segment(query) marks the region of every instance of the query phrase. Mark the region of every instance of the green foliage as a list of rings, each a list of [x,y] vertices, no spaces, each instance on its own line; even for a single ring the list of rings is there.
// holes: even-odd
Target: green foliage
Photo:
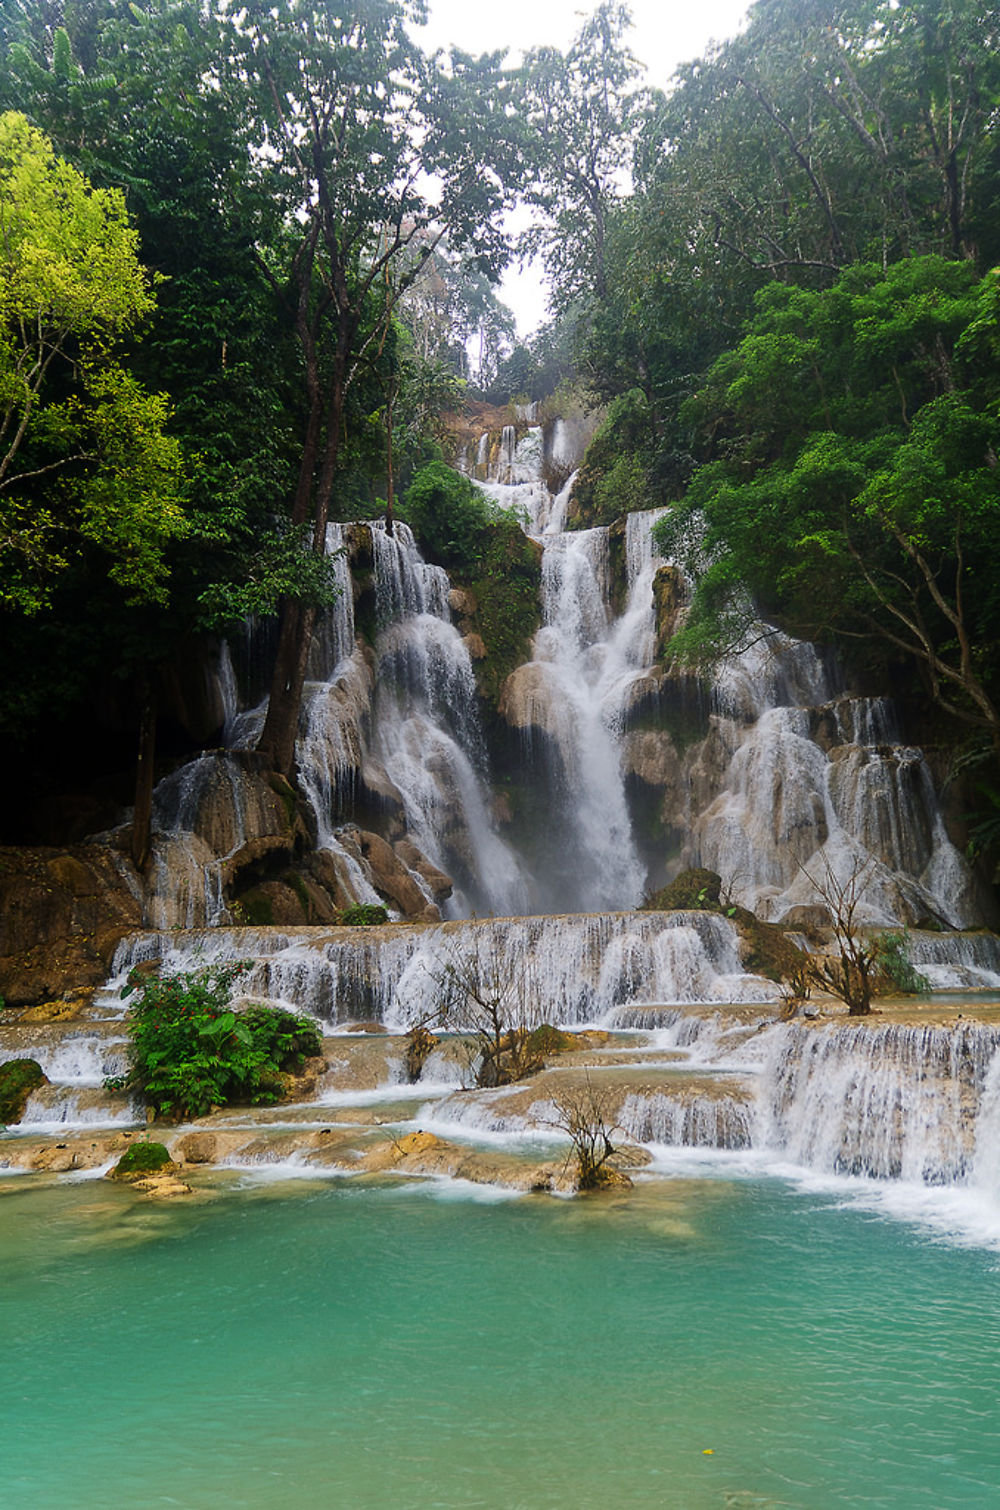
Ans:
[[[128,1074],[108,1081],[109,1089],[127,1089],[142,1097],[157,1115],[178,1119],[205,1115],[214,1107],[233,1103],[272,1104],[284,1095],[283,1074],[301,1067],[304,1058],[321,1052],[320,1033],[312,1020],[260,1005],[235,1013],[229,1005],[233,982],[250,966],[241,962],[174,976],[158,977],[133,970],[124,995],[137,995],[128,1015],[130,1041]]]
[[[670,884],[643,901],[643,910],[660,911],[685,910],[720,910],[721,878],[717,873],[704,868],[692,868],[681,872]]]
[[[173,1163],[170,1153],[162,1143],[149,1140],[144,1140],[131,1145],[116,1165],[112,1173],[113,1178],[121,1179],[156,1172]]]
[[[929,991],[931,987],[929,980],[914,967],[909,958],[909,935],[907,929],[879,933],[874,940],[874,956],[875,966],[885,980],[903,994],[917,994]]]
[[[31,1059],[13,1059],[0,1064],[0,1127],[20,1121],[28,1098],[33,1090],[45,1083],[46,1078],[39,1064]]]
[[[638,86],[640,68],[625,42],[632,21],[626,6],[604,0],[584,23],[565,56],[549,46],[531,50],[525,58],[519,106],[531,176],[526,195],[545,218],[521,240],[525,251],[542,252],[553,286],[553,304],[558,308],[606,291],[605,244],[608,215],[621,189],[646,96]]]
[[[525,535],[513,518],[501,515],[487,525],[482,555],[468,583],[477,603],[475,621],[487,651],[486,659],[476,663],[477,684],[488,699],[496,700],[504,682],[514,668],[529,658],[531,641],[541,622],[540,577],[540,550]]]
[[[470,572],[481,562],[487,527],[496,515],[485,495],[466,478],[441,461],[435,461],[420,469],[416,474],[406,494],[403,515],[410,524],[426,554],[436,562],[458,572]]]
[[[799,635],[869,639],[888,656],[903,654],[918,666],[940,708],[1000,740],[994,648],[1000,623],[1000,588],[989,566],[1000,526],[997,383],[971,356],[989,342],[996,317],[993,281],[978,283],[970,266],[927,255],[882,269],[868,264],[848,268],[828,290],[808,291],[775,284],[763,290],[743,341],[715,363],[688,414],[701,430],[709,458],[695,476],[686,498],[654,531],[661,549],[682,561],[699,578],[688,626],[671,648],[691,661],[717,658],[752,628],[757,604]]]
[[[642,390],[634,389],[614,401],[590,444],[574,485],[572,499],[572,522],[584,528],[609,524],[626,513],[654,508],[657,501],[653,495],[650,468],[653,434],[650,407]]]
[[[164,600],[168,543],[185,533],[180,503],[182,457],[177,442],[165,432],[170,413],[164,397],[151,395],[113,357],[116,348],[155,308],[121,191],[96,189],[73,166],[57,157],[47,139],[15,111],[0,116],[0,537],[1,605],[33,615],[48,603],[54,582],[83,538],[107,554],[109,575],[134,601]]]
[[[541,1023],[528,1034],[525,1047],[527,1055],[532,1058],[544,1058],[572,1051],[578,1046],[573,1037],[550,1023]]]
[[[376,926],[387,923],[389,919],[388,911],[384,906],[375,904],[359,904],[342,910],[337,914],[337,923],[343,926],[358,927]]]

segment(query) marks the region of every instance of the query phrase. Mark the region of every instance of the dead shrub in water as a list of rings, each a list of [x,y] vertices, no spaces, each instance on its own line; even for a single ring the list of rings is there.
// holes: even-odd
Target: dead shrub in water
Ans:
[[[828,860],[824,857],[824,874],[819,880],[803,867],[802,871],[830,912],[836,954],[810,956],[807,967],[811,982],[844,1002],[852,1016],[869,1014],[878,970],[877,945],[861,932],[857,917],[864,890],[874,871],[873,860],[854,866],[846,879],[840,879],[834,872]]]
[[[440,966],[430,972],[442,996],[434,1019],[445,1027],[474,1034],[475,1056],[472,1071],[476,1087],[495,1087],[519,1081],[543,1067],[544,1058],[531,1043],[532,1031],[538,1022],[537,995],[530,967],[523,958],[512,962],[493,935],[475,938],[467,952],[449,944]]]
[[[555,1113],[550,1124],[569,1134],[577,1167],[576,1187],[583,1192],[632,1184],[628,1177],[609,1163],[617,1151],[612,1141],[612,1134],[622,1130],[612,1114],[610,1097],[606,1092],[596,1090],[588,1074],[583,1085],[570,1085],[551,1097]]]
[[[428,1024],[435,1019],[433,1015],[430,1019],[422,1019],[412,1026],[407,1033],[404,1059],[408,1082],[415,1083],[420,1077],[427,1059],[439,1043],[438,1038],[431,1032]]]

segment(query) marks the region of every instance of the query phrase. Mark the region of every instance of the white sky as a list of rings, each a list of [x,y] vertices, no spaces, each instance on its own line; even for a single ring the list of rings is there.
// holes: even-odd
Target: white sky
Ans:
[[[507,48],[514,63],[526,49],[547,44],[565,50],[587,17],[595,8],[598,0],[492,0],[429,0],[430,23],[414,33],[425,50],[452,45],[473,54]],[[664,88],[678,65],[702,55],[711,40],[724,40],[736,34],[745,18],[747,0],[633,0],[630,5],[634,26],[630,41],[632,53],[647,67],[648,83]],[[522,337],[538,327],[545,315],[545,292],[538,268],[532,266],[522,271],[512,268],[504,275],[499,294],[514,311]]]

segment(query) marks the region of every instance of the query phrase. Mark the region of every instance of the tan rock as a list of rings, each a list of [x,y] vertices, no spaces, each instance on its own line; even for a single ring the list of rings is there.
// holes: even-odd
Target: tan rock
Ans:
[[[477,612],[478,604],[474,594],[467,589],[453,588],[448,593],[448,604],[452,611],[461,617],[470,618]]]
[[[375,889],[397,907],[405,916],[414,917],[421,913],[427,905],[427,897],[394,852],[387,841],[380,836],[366,831],[359,831],[359,839],[362,852],[370,868]]]
[[[658,657],[662,658],[666,653],[667,644],[679,626],[679,616],[688,599],[688,590],[682,573],[677,566],[670,564],[660,567],[656,572],[653,583],[653,593],[656,621],[656,647]]]
[[[680,780],[681,767],[673,741],[668,731],[634,730],[627,734],[624,745],[623,760],[625,772],[651,787],[674,788]]]
[[[169,1199],[192,1194],[192,1187],[170,1174],[164,1175],[152,1175],[130,1181],[131,1188],[154,1198]]]
[[[471,632],[464,635],[462,641],[472,661],[481,661],[487,658],[488,652],[484,641],[479,633]]]
[[[213,1162],[217,1156],[218,1140],[215,1134],[207,1131],[197,1131],[185,1135],[175,1144],[172,1152],[180,1157],[183,1162],[191,1164],[204,1164]]]
[[[452,894],[453,884],[451,877],[429,862],[416,845],[407,837],[395,842],[393,846],[394,853],[409,870],[415,871],[426,884],[437,902],[445,900]]]

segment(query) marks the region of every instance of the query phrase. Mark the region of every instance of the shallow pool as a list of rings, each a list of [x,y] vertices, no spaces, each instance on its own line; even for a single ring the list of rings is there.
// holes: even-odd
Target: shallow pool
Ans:
[[[996,1253],[952,1246],[823,1194],[803,1194],[774,1179],[654,1181],[618,1200],[474,1200],[446,1187],[338,1182],[230,1189],[203,1204],[149,1205],[103,1182],[40,1190],[5,1181],[0,1197],[0,1403],[4,1419],[0,1503],[23,1510],[136,1510],[169,1505],[190,1510],[503,1510],[743,1507],[987,1507],[1000,1502],[1000,1265]]]

